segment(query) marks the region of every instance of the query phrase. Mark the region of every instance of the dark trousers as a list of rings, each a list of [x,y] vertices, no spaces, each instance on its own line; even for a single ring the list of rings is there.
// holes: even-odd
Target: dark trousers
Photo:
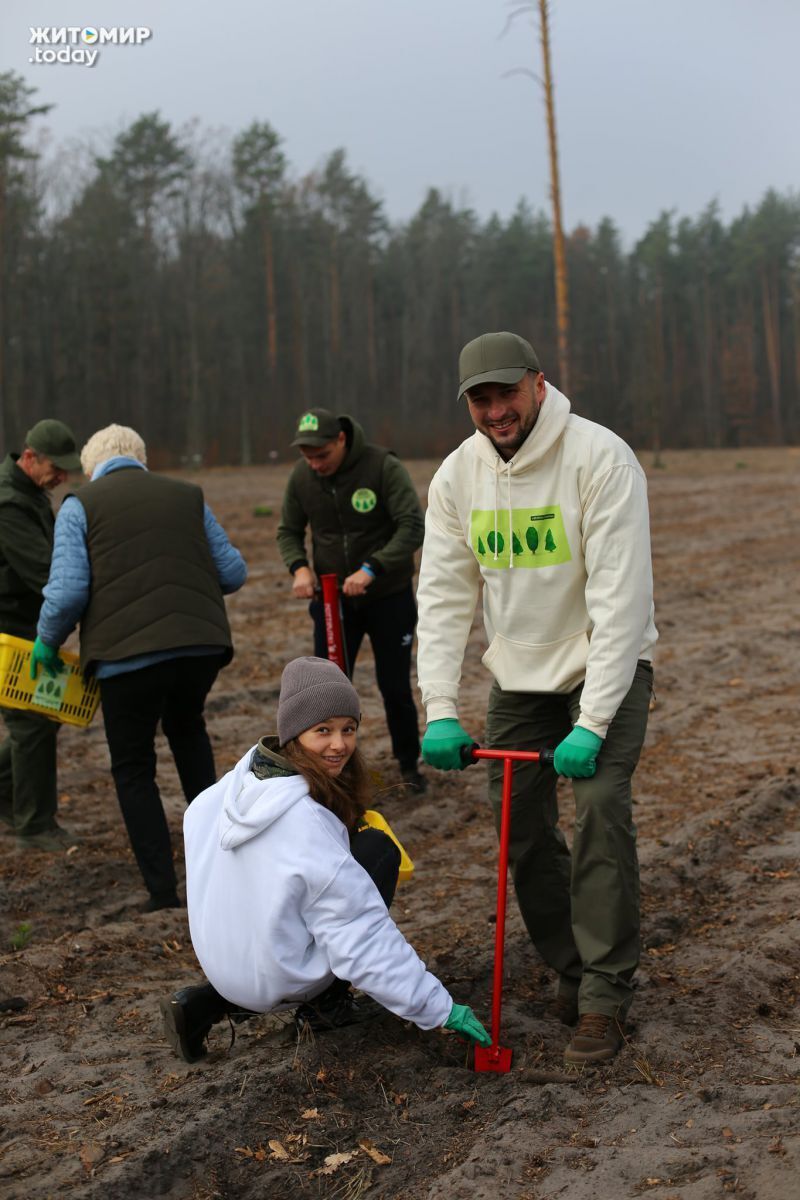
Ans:
[[[3,708],[3,716],[9,736],[0,744],[0,818],[12,827],[17,836],[22,838],[45,832],[55,827],[57,804],[56,745],[59,724],[45,716],[35,712]]]
[[[203,715],[204,703],[220,668],[219,654],[169,659],[151,666],[100,680],[100,690],[106,734],[117,795],[135,857],[148,891],[155,899],[174,897],[176,885],[171,839],[156,780],[155,736],[159,720],[171,750],[187,804],[216,780],[213,754]]]
[[[369,637],[374,654],[377,684],[382,696],[394,755],[403,769],[416,766],[420,748],[417,712],[411,689],[410,674],[413,637],[417,619],[417,609],[411,583],[396,593],[373,600],[368,598],[354,602],[347,597],[341,597],[343,634],[351,679],[359,649],[365,635]],[[314,652],[319,657],[328,658],[323,607],[321,600],[313,600],[309,610],[314,622]]]
[[[391,906],[399,878],[400,852],[394,841],[381,830],[370,827],[356,831],[350,838],[350,849],[354,858],[370,876],[378,890],[387,908]]]
[[[514,770],[509,854],[512,876],[520,909],[531,938],[544,960],[561,975],[560,990],[567,994],[577,992],[580,1011],[624,1017],[632,998],[632,980],[639,961],[639,878],[631,783],[645,735],[654,675],[649,663],[639,662],[630,689],[610,725],[598,757],[596,774],[590,779],[572,779],[576,813],[571,853],[558,826],[557,778],[552,766],[517,762]],[[582,685],[566,695],[504,692],[495,683],[491,689],[486,729],[487,744],[494,749],[537,749],[555,745],[570,732],[579,715]],[[497,826],[501,815],[502,762],[489,762],[489,790]]]

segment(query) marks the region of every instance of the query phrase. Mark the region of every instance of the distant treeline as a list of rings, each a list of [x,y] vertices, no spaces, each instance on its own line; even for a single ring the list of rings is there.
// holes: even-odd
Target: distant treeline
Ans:
[[[356,415],[372,436],[411,456],[436,455],[453,446],[468,427],[456,408],[457,356],[462,343],[486,329],[513,328],[533,341],[549,379],[557,385],[551,222],[521,202],[511,218],[482,220],[431,189],[417,214],[404,225],[391,225],[367,182],[350,170],[343,150],[335,150],[317,172],[298,179],[289,171],[278,134],[265,122],[255,123],[228,142],[200,130],[176,131],[156,113],[144,114],[116,138],[105,157],[81,148],[70,156],[38,156],[31,150],[30,123],[43,110],[18,75],[0,75],[0,379],[4,449],[18,447],[26,427],[43,415],[58,415],[72,424],[80,441],[111,420],[133,425],[144,435],[156,463],[250,463],[286,453],[294,416],[318,404]],[[800,437],[800,199],[769,191],[758,206],[725,225],[713,203],[695,220],[663,212],[628,254],[611,219],[573,230],[567,241],[571,313],[570,392],[575,410],[613,428],[638,448],[780,443]]]

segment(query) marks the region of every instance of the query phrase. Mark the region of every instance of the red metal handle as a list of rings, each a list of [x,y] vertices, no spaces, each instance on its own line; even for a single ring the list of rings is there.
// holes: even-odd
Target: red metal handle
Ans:
[[[507,1072],[511,1064],[511,1050],[500,1045],[505,927],[507,900],[508,868],[513,772],[513,762],[552,762],[553,750],[519,751],[495,749],[484,749],[473,745],[468,751],[470,760],[503,760],[503,781],[501,810],[495,944],[491,1029],[491,1046],[485,1049],[477,1047],[475,1056],[476,1070]]]
[[[553,749],[544,749],[537,751],[517,751],[502,749],[485,749],[474,745],[466,748],[466,756],[470,761],[487,760],[508,760],[512,762],[532,762],[553,763],[555,753]]]
[[[320,579],[328,658],[335,663],[344,673],[348,675],[348,667],[346,649],[342,630],[341,609],[337,576],[333,574],[322,574]]]

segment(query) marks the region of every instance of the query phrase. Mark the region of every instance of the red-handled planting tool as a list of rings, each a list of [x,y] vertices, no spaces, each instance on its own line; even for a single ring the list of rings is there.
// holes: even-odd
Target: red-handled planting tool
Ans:
[[[348,667],[346,646],[343,635],[342,626],[341,604],[336,574],[322,574],[320,579],[328,656],[345,674],[349,674]]]
[[[491,1030],[492,1041],[489,1047],[475,1046],[475,1070],[505,1073],[511,1069],[512,1049],[500,1045],[504,947],[513,771],[514,762],[553,762],[553,750],[531,751],[493,750],[473,746],[465,751],[464,757],[471,761],[486,760],[503,760],[503,781],[499,843],[499,856]]]

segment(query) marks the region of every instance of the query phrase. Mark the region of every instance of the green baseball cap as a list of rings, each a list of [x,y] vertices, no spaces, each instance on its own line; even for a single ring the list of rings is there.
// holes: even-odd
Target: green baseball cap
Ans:
[[[45,456],[58,468],[69,471],[79,470],[81,465],[74,435],[67,425],[56,419],[43,419],[34,425],[25,436],[25,445],[37,453]]]
[[[459,370],[460,382],[458,399],[462,398],[465,392],[479,384],[492,382],[509,384],[519,382],[529,369],[539,374],[541,369],[537,356],[529,342],[514,333],[503,331],[484,334],[464,345],[459,357]]]
[[[341,422],[337,416],[325,408],[313,408],[303,413],[297,421],[295,436],[290,446],[305,446],[320,447],[336,439],[342,430]]]

